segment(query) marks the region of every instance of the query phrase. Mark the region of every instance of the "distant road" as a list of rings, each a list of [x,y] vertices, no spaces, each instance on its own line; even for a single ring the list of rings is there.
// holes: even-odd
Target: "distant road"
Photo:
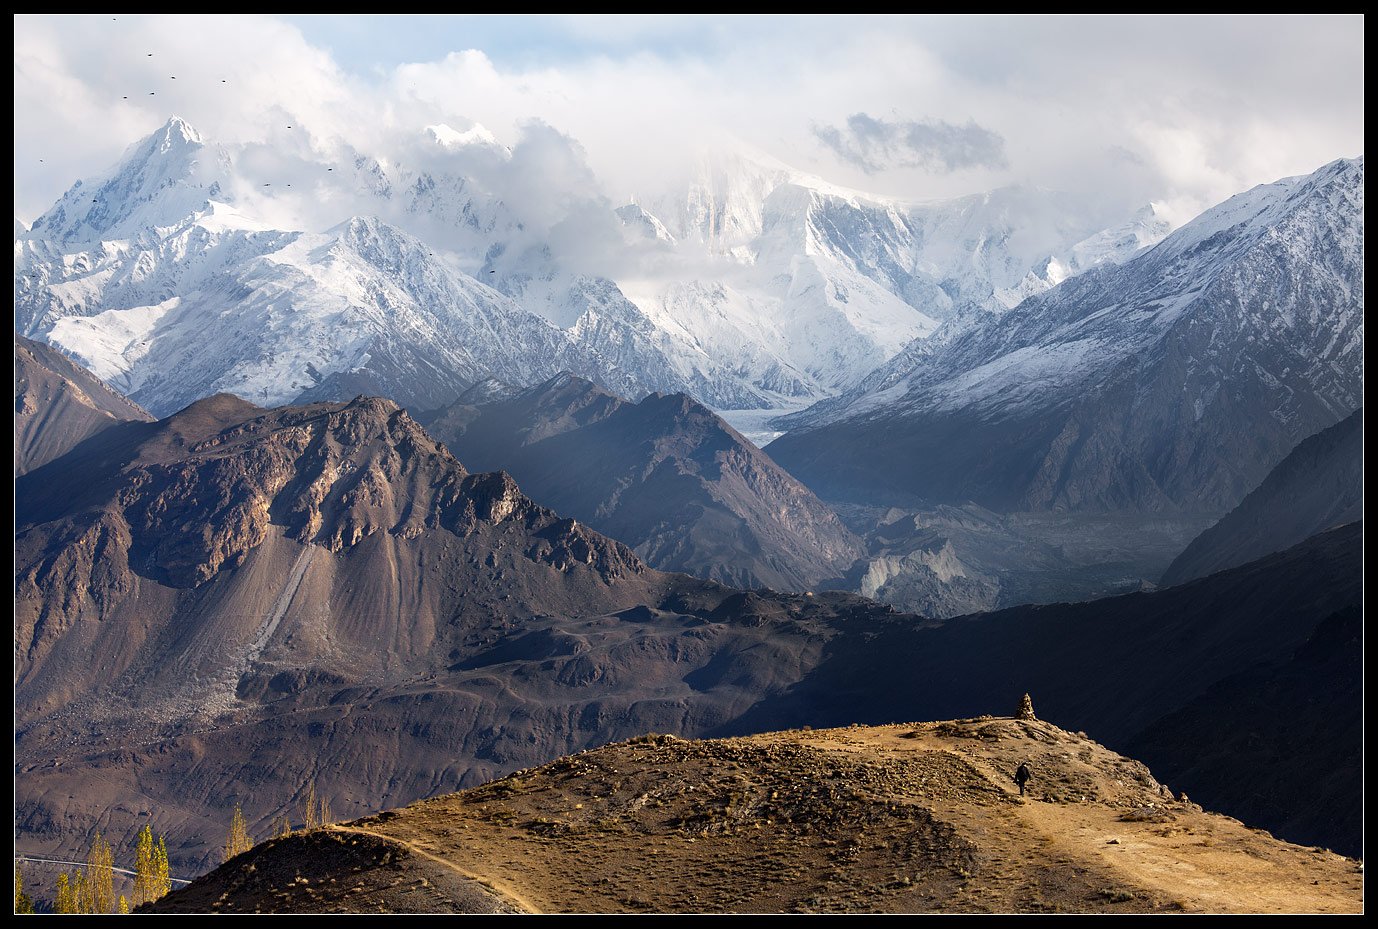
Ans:
[[[14,860],[18,862],[49,863],[85,867],[87,862],[15,855]],[[136,876],[136,871],[112,866],[112,871],[131,876]],[[171,883],[185,885],[192,882],[187,879],[169,878]]]

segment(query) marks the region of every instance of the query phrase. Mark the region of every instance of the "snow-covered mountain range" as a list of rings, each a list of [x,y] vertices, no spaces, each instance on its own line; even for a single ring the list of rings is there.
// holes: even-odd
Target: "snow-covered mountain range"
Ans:
[[[425,170],[357,153],[304,163],[292,178],[260,182],[250,150],[218,146],[175,117],[132,148],[106,176],[78,183],[30,227],[15,225],[15,329],[68,352],[122,392],[160,416],[220,390],[266,404],[380,393],[417,408],[439,408],[485,376],[527,386],[567,369],[634,400],[652,391],[687,393],[718,409],[764,408],[826,398],[850,388],[909,343],[1005,309],[1095,264],[1118,261],[1169,230],[1151,210],[1107,230],[1055,192],[1010,188],[953,201],[907,204],[840,189],[757,154],[704,157],[695,176],[665,195],[618,207],[603,196],[576,152],[506,148],[479,125],[463,131],[433,125],[419,135]],[[323,228],[291,220],[291,205],[306,197],[323,212],[338,201],[341,214]]]
[[[1222,509],[1231,506],[1301,439],[1343,418],[1363,402],[1363,158],[1335,161],[1308,176],[1283,179],[1229,198],[1121,266],[1100,266],[1028,299],[1002,316],[910,345],[856,389],[780,422],[791,431],[770,446],[770,454],[821,494],[945,502],[975,501],[996,509]]]

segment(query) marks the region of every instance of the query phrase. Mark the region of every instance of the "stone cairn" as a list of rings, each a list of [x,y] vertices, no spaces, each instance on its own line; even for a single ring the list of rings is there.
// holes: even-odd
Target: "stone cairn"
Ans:
[[[1029,693],[1025,693],[1021,699],[1015,718],[1019,720],[1037,720]]]

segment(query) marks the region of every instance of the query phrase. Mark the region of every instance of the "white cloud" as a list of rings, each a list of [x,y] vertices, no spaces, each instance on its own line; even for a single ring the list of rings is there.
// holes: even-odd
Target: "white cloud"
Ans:
[[[946,173],[967,168],[1003,168],[1007,166],[1004,150],[1004,139],[997,133],[970,121],[963,126],[939,120],[909,120],[889,121],[860,112],[848,117],[844,126],[816,126],[814,131],[818,139],[845,161],[855,165],[868,174],[903,167],[917,168],[933,173]]]
[[[512,189],[533,208],[567,196],[558,183],[590,168],[611,202],[651,192],[685,169],[694,150],[728,133],[837,183],[912,198],[947,196],[1014,182],[1066,188],[1113,212],[1156,198],[1204,206],[1247,186],[1310,170],[1337,156],[1360,154],[1363,146],[1363,21],[1361,17],[1077,18],[633,18],[556,20],[572,44],[602,39],[601,49],[537,64],[460,47],[447,56],[374,73],[335,60],[292,25],[264,16],[20,16],[15,17],[15,212],[29,222],[77,178],[104,170],[127,145],[177,112],[211,138],[251,148],[262,172],[294,172],[356,151],[391,159],[415,157],[424,126],[484,124],[509,147],[524,139],[541,185]],[[921,158],[844,158],[813,135],[816,125],[840,126],[860,112],[891,126],[922,119],[931,126],[980,127],[1004,140],[1002,158],[974,158],[964,169],[934,174]],[[277,202],[321,222],[352,204],[304,182],[296,202]],[[566,203],[548,213],[578,212],[578,204]]]

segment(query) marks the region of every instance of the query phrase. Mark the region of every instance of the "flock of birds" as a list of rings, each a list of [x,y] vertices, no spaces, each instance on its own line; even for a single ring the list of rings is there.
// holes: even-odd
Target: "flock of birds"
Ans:
[[[273,186],[271,182],[266,182],[261,186],[266,187]],[[156,91],[149,91],[148,96],[156,96]],[[221,78],[220,83],[227,84],[229,80]],[[294,128],[291,124],[287,124],[286,127],[289,131]],[[334,167],[327,167],[327,172],[334,172]],[[130,99],[129,95],[122,95],[122,99],[126,100]],[[154,53],[150,52],[145,54],[148,57],[154,57]],[[175,75],[170,75],[168,79],[173,80],[177,79]],[[112,17],[112,22],[118,22],[118,17]],[[98,203],[100,198],[93,198],[93,203]],[[38,159],[40,164],[45,163],[43,158]],[[285,187],[292,187],[291,183],[286,183]]]
[[[273,186],[271,182],[266,182],[261,185],[266,188]],[[99,197],[91,199],[93,203],[100,203]],[[334,167],[326,167],[327,172],[334,172]],[[147,95],[152,96],[156,95],[156,91],[149,91]],[[227,79],[221,78],[220,83],[224,84],[228,83]],[[286,128],[289,130],[293,129],[293,125],[287,123]],[[176,80],[176,75],[170,75],[169,80]],[[129,95],[123,95],[121,99],[128,100]],[[148,52],[147,57],[154,57],[154,53]],[[291,187],[292,183],[286,183],[285,187]],[[490,268],[489,273],[492,274],[496,272]],[[44,164],[44,159],[40,158],[39,162]],[[112,21],[117,21],[117,17],[112,17]],[[435,252],[429,252],[432,257]]]

